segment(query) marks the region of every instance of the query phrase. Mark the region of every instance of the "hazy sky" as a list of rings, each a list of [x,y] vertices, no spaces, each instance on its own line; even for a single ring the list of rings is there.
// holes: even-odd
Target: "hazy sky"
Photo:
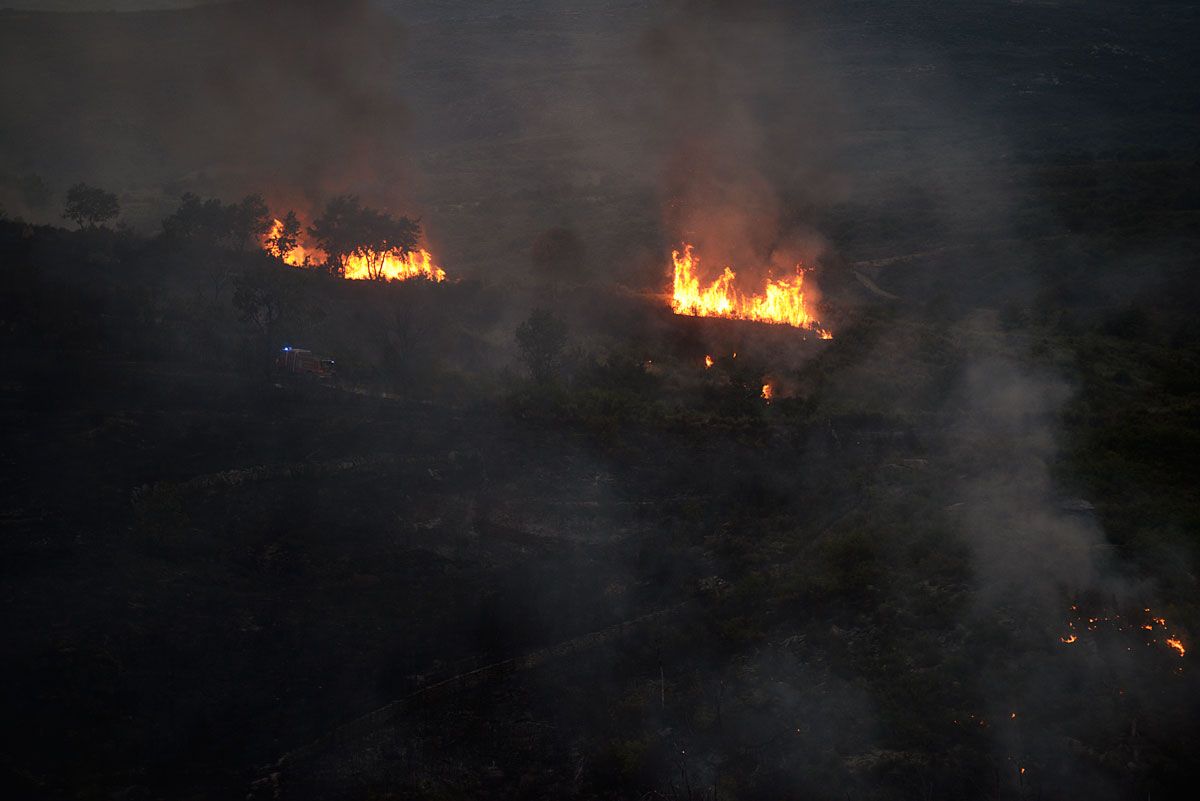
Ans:
[[[178,8],[222,1],[223,0],[0,0],[0,8],[48,11],[101,11],[110,10],[127,11],[151,9],[163,9]]]

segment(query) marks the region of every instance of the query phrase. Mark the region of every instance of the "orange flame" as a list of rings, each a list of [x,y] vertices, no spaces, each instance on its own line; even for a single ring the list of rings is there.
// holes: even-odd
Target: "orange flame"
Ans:
[[[706,355],[704,360],[706,369],[711,368],[714,364],[714,358],[710,355]]]
[[[270,254],[280,258],[287,264],[294,267],[305,267],[321,263],[325,260],[326,256],[322,251],[308,248],[298,243],[295,248],[285,254],[281,254],[277,246],[273,244],[283,231],[284,223],[278,219],[274,219],[270,231],[263,236],[262,245],[264,250]]]
[[[1064,637],[1060,637],[1060,641],[1066,644],[1070,644],[1075,642],[1078,640],[1078,636],[1074,634],[1069,635]]]
[[[345,261],[344,278],[351,280],[372,280],[400,281],[421,278],[440,283],[446,279],[445,271],[434,263],[432,254],[423,249],[412,251],[391,251],[384,253],[353,254]],[[287,254],[280,254],[277,247],[271,244],[283,230],[283,221],[274,219],[271,230],[263,237],[263,249],[280,258],[287,264],[294,267],[307,267],[322,264],[327,260],[327,255],[321,250],[299,244]]]
[[[674,272],[671,305],[675,314],[700,317],[721,317],[759,322],[789,325],[814,331],[823,339],[832,339],[832,333],[820,327],[805,298],[803,270],[798,265],[795,276],[777,279],[768,279],[761,294],[747,295],[735,286],[736,274],[728,265],[710,285],[702,285],[698,272],[699,262],[692,245],[684,244],[684,251],[672,251]]]
[[[763,384],[761,391],[761,397],[768,402],[774,397],[774,390],[771,384]]]
[[[1186,653],[1186,649],[1181,640],[1173,637],[1165,641],[1168,646],[1176,650],[1182,658]]]
[[[417,278],[422,278],[436,282],[443,282],[446,277],[445,271],[433,263],[433,257],[428,251],[421,249],[414,251],[392,251],[384,254],[354,255],[350,256],[345,264],[344,277],[351,280],[363,280],[380,279],[388,281],[402,281]]]

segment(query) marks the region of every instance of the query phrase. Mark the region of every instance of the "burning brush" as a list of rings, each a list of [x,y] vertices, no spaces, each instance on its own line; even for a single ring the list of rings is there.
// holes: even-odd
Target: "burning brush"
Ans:
[[[432,254],[423,248],[412,250],[396,248],[378,250],[364,246],[347,255],[341,266],[341,276],[349,280],[404,281],[414,279],[423,279],[440,283],[446,279],[446,272],[435,263]],[[329,255],[320,249],[300,244],[298,222],[291,216],[287,222],[275,218],[270,230],[263,237],[262,246],[265,251],[291,266],[304,268],[320,266],[329,262]]]
[[[747,294],[736,286],[737,274],[727,265],[719,277],[705,286],[699,276],[700,261],[692,245],[685,244],[683,251],[673,251],[673,290],[671,305],[675,314],[699,317],[715,317],[794,326],[816,332],[823,339],[832,339],[832,333],[820,326],[814,310],[806,299],[804,288],[804,270],[798,265],[794,276],[767,280],[761,293]]]

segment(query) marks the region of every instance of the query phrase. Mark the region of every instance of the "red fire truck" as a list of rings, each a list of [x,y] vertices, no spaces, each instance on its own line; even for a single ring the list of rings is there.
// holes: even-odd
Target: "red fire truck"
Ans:
[[[309,350],[285,346],[276,358],[276,369],[281,372],[307,377],[322,379],[332,379],[335,372],[335,363],[333,359],[315,355]]]

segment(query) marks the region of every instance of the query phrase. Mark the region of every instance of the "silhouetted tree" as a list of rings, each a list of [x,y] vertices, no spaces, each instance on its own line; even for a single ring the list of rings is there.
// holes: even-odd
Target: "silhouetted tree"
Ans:
[[[420,224],[406,217],[395,218],[386,213],[363,206],[358,197],[353,195],[341,195],[330,200],[322,214],[309,227],[308,232],[329,257],[329,268],[338,274],[344,274],[350,256],[359,256],[365,260],[369,277],[376,280],[383,279],[383,265],[389,253],[403,254],[413,249],[420,237]]]
[[[551,312],[543,309],[535,309],[526,320],[519,325],[516,331],[516,340],[521,352],[521,357],[533,380],[540,384],[551,382],[561,365],[567,341],[567,324]]]
[[[81,182],[70,188],[67,194],[67,201],[63,217],[76,223],[80,229],[101,227],[106,223],[119,215],[120,210],[117,195]]]
[[[229,238],[232,246],[239,250],[244,250],[248,247],[256,248],[260,247],[264,236],[270,231],[273,222],[266,203],[261,194],[252,194],[246,196],[238,203],[228,207]]]
[[[280,269],[277,264],[268,261],[252,264],[235,277],[232,303],[242,322],[250,324],[255,332],[257,356],[264,368],[269,364],[268,360],[273,355],[277,328],[293,301],[291,287],[287,281],[288,271]]]
[[[207,247],[224,247],[243,251],[258,244],[271,227],[272,221],[266,204],[261,195],[256,194],[248,195],[236,204],[225,204],[217,199],[203,199],[192,193],[185,193],[176,211],[162,221],[164,233],[169,239]]]
[[[410,296],[409,302],[394,307],[390,320],[386,320],[383,341],[383,352],[388,369],[397,383],[397,388],[401,391],[412,389],[415,380],[422,370],[428,369],[435,359],[436,344],[432,335],[435,328],[435,314],[428,304],[420,302]]]
[[[314,220],[308,232],[327,255],[328,259],[327,267],[339,273],[344,273],[346,261],[356,248],[357,231],[355,230],[362,212],[362,207],[357,198],[351,195],[341,195],[330,199],[321,215]]]
[[[383,264],[389,254],[404,254],[410,252],[418,243],[420,235],[420,225],[407,217],[395,218],[385,213],[372,213],[366,220],[367,228],[364,232],[364,242],[357,252],[366,260],[369,278],[381,281],[384,277]]]
[[[218,244],[228,230],[228,215],[222,203],[216,199],[205,200],[191,192],[183,194],[177,210],[163,220],[162,225],[164,233],[169,240],[212,246]]]
[[[279,227],[265,242],[268,252],[281,259],[285,259],[299,245],[299,235],[302,229],[301,223],[294,211],[289,211],[280,222]]]

